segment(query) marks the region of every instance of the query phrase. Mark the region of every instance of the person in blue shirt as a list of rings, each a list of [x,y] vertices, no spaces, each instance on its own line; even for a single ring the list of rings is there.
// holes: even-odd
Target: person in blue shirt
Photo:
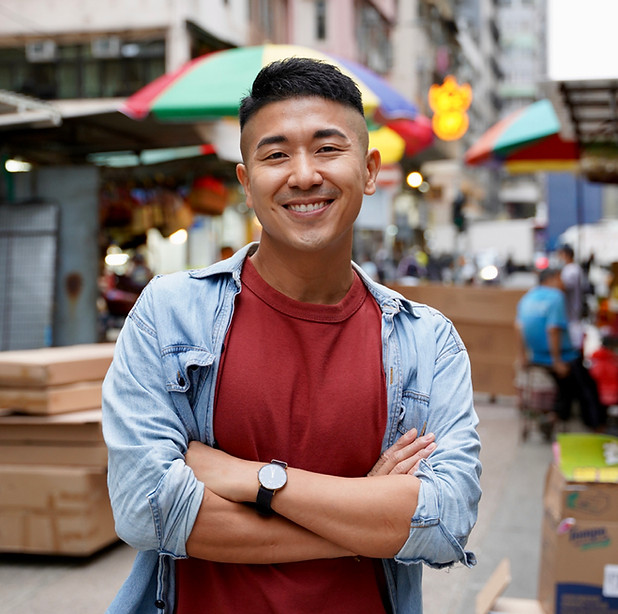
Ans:
[[[560,269],[548,268],[539,272],[539,284],[527,292],[519,301],[517,309],[517,329],[519,333],[520,364],[524,367],[532,364],[546,367],[554,378],[557,385],[556,414],[559,419],[565,421],[571,416],[573,402],[576,398],[580,403],[581,418],[585,425],[595,429],[602,429],[606,419],[606,409],[600,402],[596,385],[585,366],[580,352],[573,346],[569,333],[569,322]]]

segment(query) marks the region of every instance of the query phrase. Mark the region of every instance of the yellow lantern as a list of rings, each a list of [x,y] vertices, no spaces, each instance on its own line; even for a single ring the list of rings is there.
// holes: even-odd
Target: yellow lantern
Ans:
[[[436,136],[443,140],[449,141],[461,138],[467,131],[469,124],[469,119],[466,112],[472,102],[472,90],[469,84],[458,85],[456,79],[452,76],[447,76],[442,85],[435,84],[430,87],[428,98],[429,106],[435,112],[432,121],[432,127]]]

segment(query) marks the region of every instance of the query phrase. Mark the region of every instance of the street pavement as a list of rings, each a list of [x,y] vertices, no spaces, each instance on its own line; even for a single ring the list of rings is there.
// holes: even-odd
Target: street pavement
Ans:
[[[492,403],[487,397],[477,395],[476,406],[480,420],[479,429],[482,445],[481,459],[483,464],[482,486],[483,492],[478,521],[467,546],[477,555],[478,565],[471,569],[459,566],[447,571],[424,568],[424,614],[473,614],[475,598],[499,562],[505,557],[510,558],[512,581],[504,594],[511,597],[536,598],[539,561],[543,487],[546,470],[551,460],[551,447],[538,432],[533,432],[526,441],[521,441],[519,416],[514,397],[503,397]],[[103,614],[131,567],[135,553],[127,546],[119,543],[91,557],[80,558],[0,554],[0,608],[3,614]]]

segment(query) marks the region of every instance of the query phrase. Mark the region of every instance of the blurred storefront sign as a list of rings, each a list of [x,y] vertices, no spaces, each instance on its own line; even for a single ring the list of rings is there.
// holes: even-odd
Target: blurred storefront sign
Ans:
[[[214,177],[208,176],[197,178],[193,183],[191,190],[187,197],[187,202],[193,210],[199,213],[210,215],[218,215],[222,214],[228,202],[228,191],[224,183]]]

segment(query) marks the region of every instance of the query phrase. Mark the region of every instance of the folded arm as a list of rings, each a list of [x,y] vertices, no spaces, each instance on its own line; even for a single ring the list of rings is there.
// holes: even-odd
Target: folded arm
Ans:
[[[272,508],[278,515],[265,519],[242,503],[255,501],[258,489],[257,471],[263,463],[242,460],[196,442],[190,444],[186,460],[198,479],[205,484],[208,493],[216,493],[216,500],[206,495],[187,544],[187,551],[190,555],[212,560],[214,549],[218,552],[217,557],[229,557],[237,562],[279,562],[356,555],[375,557],[392,557],[401,547],[407,538],[418,495],[419,481],[412,475],[422,458],[427,458],[435,448],[432,435],[417,439],[414,428],[381,456],[368,478],[345,478],[313,473],[294,468],[288,468],[288,483],[273,499]],[[226,505],[233,511],[234,523],[227,522],[224,510]],[[246,557],[251,550],[256,555],[255,559],[241,561],[235,556]],[[240,543],[241,552],[233,553]]]
[[[334,558],[354,555],[354,553],[332,543],[280,516],[265,517],[258,514],[249,506],[222,498],[206,488],[201,508],[187,544],[187,552],[189,556],[218,562],[256,564],[280,563],[322,558]]]

